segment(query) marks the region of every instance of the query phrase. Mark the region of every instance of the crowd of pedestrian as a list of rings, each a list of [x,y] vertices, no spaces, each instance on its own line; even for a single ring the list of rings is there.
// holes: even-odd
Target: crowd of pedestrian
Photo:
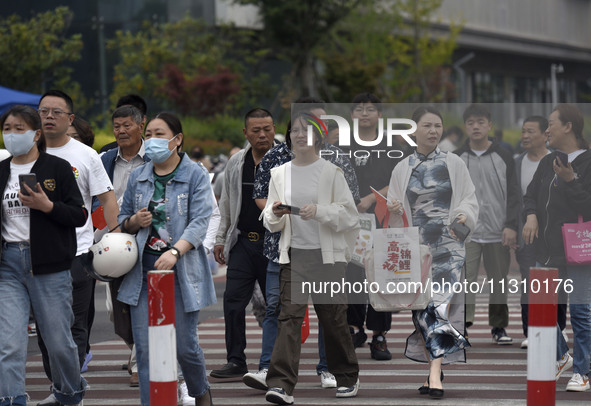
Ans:
[[[58,89],[42,95],[37,109],[15,105],[0,117],[4,144],[10,156],[0,161],[1,212],[0,323],[0,406],[26,405],[25,371],[28,318],[34,317],[45,372],[52,384],[50,393],[38,406],[81,405],[88,384],[82,376],[92,358],[90,337],[94,316],[95,277],[107,282],[108,304],[115,331],[130,348],[130,386],[139,386],[142,406],[150,405],[150,387],[147,274],[149,270],[174,270],[176,346],[179,369],[179,401],[184,405],[214,405],[214,398],[206,372],[206,359],[198,340],[199,311],[217,301],[213,279],[217,266],[226,265],[226,281],[223,299],[226,363],[209,374],[220,380],[241,378],[246,386],[264,391],[267,402],[292,405],[298,377],[302,325],[310,297],[303,284],[343,280],[354,282],[366,280],[366,268],[352,257],[361,219],[371,219],[376,228],[418,226],[420,244],[427,246],[432,259],[431,276],[434,283],[476,282],[482,260],[491,288],[488,317],[493,344],[510,345],[507,293],[510,254],[513,249],[526,287],[531,267],[556,267],[561,278],[573,280],[574,290],[560,292],[557,318],[556,379],[572,366],[574,373],[565,390],[588,391],[591,344],[591,265],[570,264],[565,256],[561,225],[591,220],[591,153],[583,135],[584,117],[575,105],[557,104],[548,118],[535,114],[523,120],[520,154],[514,155],[493,132],[493,117],[485,105],[471,104],[463,113],[464,128],[451,127],[444,131],[443,114],[431,106],[418,107],[413,114],[415,147],[411,150],[379,132],[384,105],[373,93],[361,93],[352,100],[349,111],[358,143],[339,145],[338,127],[322,122],[328,108],[320,98],[296,99],[284,142],[278,142],[272,112],[257,106],[244,116],[245,148],[236,147],[229,157],[211,159],[197,146],[183,153],[186,138],[179,117],[164,111],[148,119],[146,101],[134,94],[120,98],[110,120],[116,141],[104,147],[100,154],[93,149],[94,134],[88,122],[75,115],[73,99]],[[317,374],[322,388],[334,388],[337,398],[356,397],[361,384],[355,349],[369,343],[370,357],[377,362],[393,359],[385,338],[392,327],[392,313],[374,309],[367,295],[324,295],[314,292],[310,296],[319,321]],[[419,393],[437,399],[444,397],[444,364],[465,362],[475,310],[475,297],[471,291],[457,293],[450,287],[434,294],[427,305],[408,316],[415,329],[406,342],[405,357],[430,366]],[[126,233],[136,240],[138,259],[120,278],[102,277],[88,252],[108,233]],[[254,295],[261,311],[262,343],[258,371],[247,371],[246,310]],[[521,293],[522,348],[528,348],[528,305],[526,292]],[[365,146],[403,152],[395,157],[363,154]],[[573,353],[569,352],[565,328],[568,309],[573,330]],[[388,202],[381,208],[380,195]]]

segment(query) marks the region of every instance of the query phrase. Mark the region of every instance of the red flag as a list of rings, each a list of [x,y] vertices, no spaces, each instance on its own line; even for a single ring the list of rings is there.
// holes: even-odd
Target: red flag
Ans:
[[[390,214],[387,207],[387,198],[382,195],[382,194],[372,187],[370,187],[376,198],[376,203],[374,211],[378,222],[382,228],[388,228],[389,216]]]
[[[104,210],[102,205],[101,205],[93,212],[92,213],[92,218],[93,226],[98,229],[100,230],[104,229],[107,225],[104,215]]]

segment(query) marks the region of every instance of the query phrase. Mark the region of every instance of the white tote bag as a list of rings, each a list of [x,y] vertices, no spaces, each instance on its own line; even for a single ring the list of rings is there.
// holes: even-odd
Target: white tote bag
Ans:
[[[365,261],[366,274],[368,282],[370,303],[375,310],[383,311],[422,310],[426,308],[431,298],[431,269],[432,257],[428,247],[420,244],[418,227],[407,227],[378,229],[373,231],[373,250],[366,250]],[[403,214],[404,225],[408,225],[405,214]]]

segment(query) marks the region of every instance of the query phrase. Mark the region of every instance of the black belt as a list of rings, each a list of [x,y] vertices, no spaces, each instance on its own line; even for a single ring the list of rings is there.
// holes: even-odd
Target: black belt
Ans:
[[[252,242],[257,242],[261,240],[263,236],[263,233],[251,231],[240,231],[240,236],[247,239]]]

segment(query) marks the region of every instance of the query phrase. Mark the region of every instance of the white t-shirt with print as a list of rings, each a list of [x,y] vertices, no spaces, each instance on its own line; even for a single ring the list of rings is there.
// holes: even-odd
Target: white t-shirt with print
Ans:
[[[24,241],[28,242],[30,239],[30,211],[29,207],[23,205],[18,196],[20,188],[19,179],[19,174],[29,174],[36,161],[25,164],[20,164],[10,163],[10,175],[4,193],[2,201],[2,238],[8,242],[19,242]]]
[[[85,205],[89,213],[88,219],[83,227],[76,228],[77,242],[77,255],[87,252],[89,248],[93,245],[93,228],[90,213],[92,206],[92,197],[113,190],[112,184],[97,152],[93,149],[78,141],[71,139],[63,146],[55,148],[47,148],[46,153],[57,156],[69,162],[71,166]]]

